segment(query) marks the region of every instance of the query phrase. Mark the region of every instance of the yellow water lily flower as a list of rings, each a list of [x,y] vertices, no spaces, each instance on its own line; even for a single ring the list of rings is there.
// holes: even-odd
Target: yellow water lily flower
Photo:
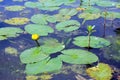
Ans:
[[[39,35],[37,34],[32,34],[32,37],[30,37],[34,40],[38,40],[39,39]]]

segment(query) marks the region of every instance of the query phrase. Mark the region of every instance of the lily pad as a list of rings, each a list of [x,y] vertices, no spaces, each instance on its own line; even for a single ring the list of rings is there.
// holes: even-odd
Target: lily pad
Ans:
[[[111,1],[106,1],[102,0],[104,1],[98,1],[95,3],[99,6],[104,7],[112,7],[116,5],[118,3]]]
[[[44,39],[44,43],[41,47],[42,50],[47,54],[52,54],[57,52],[60,51],[65,48],[65,44],[64,46],[61,42],[60,44],[57,39],[49,38],[51,39],[45,40]]]
[[[22,63],[32,63],[41,61],[47,58],[48,57],[50,56],[48,55],[46,55],[43,51],[42,53],[42,49],[39,47],[33,47],[35,48],[31,48],[24,51],[20,54],[20,59]]]
[[[23,25],[28,23],[29,21],[29,19],[28,18],[16,17],[14,18],[12,18],[4,20],[5,23],[13,25]]]
[[[70,20],[66,21],[59,23],[56,25],[56,29],[59,31],[64,30],[66,32],[70,32],[76,30],[80,28],[80,23],[78,21],[74,20]]]
[[[49,34],[47,33],[53,33],[54,31],[50,26],[44,25],[33,24],[29,24],[25,26],[25,29],[28,33],[33,34],[37,34],[41,36],[45,36]]]
[[[120,13],[116,12],[109,12],[111,11],[107,12],[106,19],[113,19],[111,20],[118,18],[120,18]],[[104,17],[105,17],[105,12],[102,12],[101,16]]]
[[[99,18],[100,17],[100,13],[82,13],[77,16],[80,18],[84,18],[84,21],[82,23],[83,25],[86,20],[94,20]]]
[[[24,31],[19,28],[10,27],[6,27],[4,28],[0,28],[0,40],[4,40],[10,38],[11,37],[15,37],[20,36],[18,35]]]
[[[86,8],[85,9],[83,12],[88,13],[100,13],[101,12],[100,9],[93,7],[90,6]]]
[[[35,74],[48,72],[46,73],[51,72],[52,72],[60,70],[62,66],[62,61],[58,58],[54,58],[49,60],[49,58],[32,64],[27,64],[26,67],[26,73],[29,74]]]
[[[93,67],[87,69],[86,71],[90,77],[91,77],[96,80],[110,80],[112,77],[112,72],[113,72],[111,68],[108,64],[101,63],[100,62],[97,66]]]
[[[90,52],[84,50],[78,49],[70,49],[62,51],[63,54],[59,56],[61,60],[62,60],[67,63],[74,64],[90,64],[97,61],[98,59],[98,57],[94,54]]]
[[[103,38],[92,36],[90,36],[90,47],[95,48],[101,48],[107,46],[111,45],[110,44],[110,41],[107,40]],[[75,38],[74,39],[73,44],[74,44],[81,47],[88,47],[89,40],[88,36],[79,36]]]
[[[33,15],[31,18],[31,20],[33,23],[40,24],[47,24],[48,22],[52,22],[52,23],[56,22],[56,19],[54,17],[47,15],[39,14],[35,14],[37,15]]]
[[[68,8],[63,8],[65,9],[61,9],[59,12],[59,14],[64,15],[72,16],[76,15],[78,11],[76,9],[72,8],[66,9]]]
[[[27,7],[32,8],[37,8],[37,7],[40,3],[39,2],[35,2],[27,1],[27,3],[26,1],[24,5]]]
[[[10,11],[20,11],[26,8],[24,6],[14,5],[12,6],[7,6],[6,5],[5,10]]]

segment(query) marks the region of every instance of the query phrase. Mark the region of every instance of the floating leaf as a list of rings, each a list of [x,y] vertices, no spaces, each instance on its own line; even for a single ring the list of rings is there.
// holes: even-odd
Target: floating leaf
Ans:
[[[46,17],[46,15],[40,14],[36,14],[38,15],[34,15],[31,17],[31,21],[34,23],[41,24],[47,24]]]
[[[64,60],[62,61],[73,64],[90,64],[97,61],[98,59],[98,57],[94,54],[93,54],[90,52],[84,50],[78,49],[70,49],[62,51],[63,55],[58,56],[62,59],[60,60]]]
[[[99,48],[107,46],[111,45],[109,44],[111,43],[107,40],[103,38],[92,36],[90,36],[90,47],[95,48]],[[75,38],[74,39],[73,44],[74,44],[81,47],[88,47],[89,40],[88,36],[79,36]]]
[[[47,24],[49,22],[53,23],[56,22],[56,18],[55,20],[54,16],[47,15],[39,14],[35,14],[37,15],[33,15],[31,18],[31,20],[33,23],[40,24]]]
[[[118,4],[117,3],[116,8],[120,8],[120,4]]]
[[[11,37],[15,37],[20,36],[18,35],[24,31],[19,28],[10,27],[6,27],[4,28],[0,28],[0,40],[4,40]]]
[[[91,20],[98,19],[100,17],[100,13],[82,13],[77,16],[80,18],[84,18],[84,21],[82,23],[83,25],[86,20]]]
[[[106,1],[102,0],[104,1],[98,1],[95,3],[99,6],[104,7],[112,7],[116,5],[118,3],[111,1]]]
[[[90,6],[86,8],[85,9],[83,12],[90,13],[100,13],[101,12],[100,9],[93,7]]]
[[[44,43],[41,47],[42,50],[47,54],[52,54],[57,52],[60,51],[65,48],[65,44],[64,46],[61,42],[60,44],[57,39],[49,38],[51,39],[45,40],[44,39]]]
[[[70,19],[71,17],[71,16],[59,14],[57,14],[52,17],[55,18],[56,21],[59,22],[66,21]]]
[[[50,26],[44,25],[33,24],[29,24],[25,26],[25,29],[28,33],[33,34],[37,34],[41,36],[45,36],[49,34],[47,33],[53,33],[54,31]]]
[[[27,3],[26,1],[24,5],[27,7],[32,8],[37,8],[37,7],[39,4],[39,2],[34,2],[28,1]]]
[[[92,67],[87,69],[86,71],[90,77],[91,77],[96,80],[110,80],[112,76],[112,72],[113,72],[111,68],[108,64],[100,63],[95,67]]]
[[[33,47],[35,48],[31,48],[26,50],[21,53],[20,58],[21,62],[24,63],[32,63],[41,61],[50,56],[48,55],[46,55],[42,50],[40,47]]]
[[[48,59],[42,60],[42,61],[31,64],[27,64],[26,67],[26,73],[29,74],[35,74],[48,72],[52,72],[60,70],[62,66],[62,61],[58,58],[54,58],[49,60],[49,57]]]
[[[62,30],[66,31],[64,32],[69,32],[79,29],[80,25],[80,24],[78,21],[74,20],[67,20],[69,21],[65,21],[57,24],[56,26],[57,30],[61,31]]]
[[[7,6],[6,5],[5,10],[12,11],[20,11],[26,8],[24,6],[14,5],[12,6]]]
[[[4,20],[5,23],[13,25],[23,25],[28,23],[29,21],[29,19],[28,18],[16,17],[14,18]]]
[[[59,14],[63,15],[72,16],[76,15],[78,11],[76,9],[72,8],[66,9],[68,8],[63,8],[65,9],[61,9],[59,12]]]
[[[120,18],[120,13],[116,12],[109,12],[111,11],[107,12],[106,19],[111,19]],[[104,17],[105,17],[105,12],[102,12],[101,16]]]

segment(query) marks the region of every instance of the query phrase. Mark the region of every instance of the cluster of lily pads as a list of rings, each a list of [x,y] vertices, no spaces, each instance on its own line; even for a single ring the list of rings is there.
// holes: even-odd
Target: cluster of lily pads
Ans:
[[[57,14],[52,15],[44,14],[41,13],[32,15],[30,19],[27,18],[17,17],[8,20],[4,20],[4,22],[13,25],[22,25],[26,24],[24,30],[23,30],[19,28],[11,27],[0,28],[0,40],[4,40],[12,37],[16,37],[18,36],[25,31],[29,34],[36,34],[40,36],[46,37],[50,34],[54,33],[56,31],[61,32],[70,33],[81,28],[81,24],[82,26],[84,24],[86,20],[94,20],[99,18],[102,17],[106,19],[111,19],[113,20],[117,18],[120,18],[120,16],[118,12],[107,11],[103,11],[96,7],[93,6],[96,5],[104,8],[105,7],[112,7],[117,6],[118,9],[119,5],[119,4],[115,2],[102,0],[101,1],[97,0],[85,0],[81,2],[80,6],[75,9],[76,8],[67,8],[61,9],[60,5],[68,5],[76,1],[74,0],[38,0],[38,2],[30,2],[32,1],[25,2],[25,7],[21,6],[7,6],[5,9],[9,11],[20,11],[26,8],[27,7],[34,9],[44,10],[49,11],[59,10]],[[40,41],[40,46],[34,47],[27,49],[20,54],[20,59],[22,63],[26,64],[26,67],[25,72],[29,75],[37,74],[41,73],[58,71],[62,68],[63,62],[71,64],[91,64],[98,61],[99,60],[97,56],[93,53],[85,50],[72,48],[68,49],[66,49],[66,45],[64,43],[60,43],[60,41],[54,38],[49,38],[47,41],[47,39],[43,41],[42,45]],[[89,26],[88,25],[87,30],[88,35],[86,36],[78,36],[73,38],[72,44],[73,44],[80,47],[86,48],[103,48],[110,45],[109,41],[105,39],[100,37],[92,36],[91,35],[94,31],[94,26]],[[111,68],[107,65],[103,63],[99,63],[97,67],[91,68],[87,70],[87,73],[92,77],[97,80],[106,80],[110,79],[112,75],[110,74],[112,73]],[[84,19],[82,23],[82,24],[78,21],[71,18],[78,14],[78,18],[83,19]],[[49,25],[51,22],[54,26]],[[103,75],[107,73],[104,72],[108,72],[108,75]],[[26,23],[31,22],[30,25]],[[106,69],[102,68],[104,67],[108,68]],[[53,55],[57,55],[55,56],[53,58]],[[92,74],[92,71],[96,71],[94,72]]]

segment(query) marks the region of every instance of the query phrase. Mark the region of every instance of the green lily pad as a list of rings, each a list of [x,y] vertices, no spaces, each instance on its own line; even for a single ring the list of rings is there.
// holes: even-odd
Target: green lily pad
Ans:
[[[31,18],[31,20],[33,23],[42,24],[47,24],[47,19],[46,21],[47,15],[39,14],[35,14],[37,15],[33,15]]]
[[[37,34],[41,36],[45,36],[49,34],[47,33],[53,33],[54,31],[50,26],[44,25],[33,24],[29,24],[25,26],[25,29],[28,33],[33,34]]]
[[[107,46],[111,45],[110,44],[110,41],[107,40],[103,38],[92,36],[90,36],[90,47],[95,48],[101,48]],[[74,44],[81,47],[88,47],[89,40],[88,36],[79,36],[75,38],[74,39],[73,44]]]
[[[70,49],[62,51],[63,54],[59,56],[61,60],[62,60],[67,63],[74,64],[90,64],[97,61],[98,59],[98,57],[94,54],[90,52],[84,50],[78,49]]]
[[[93,7],[90,6],[86,8],[85,9],[83,12],[88,13],[100,13],[101,12],[100,9]]]
[[[19,28],[10,27],[6,27],[4,28],[0,28],[0,40],[4,40],[10,38],[11,37],[15,37],[19,36],[20,33],[24,33],[22,32],[24,31]]]
[[[62,66],[62,61],[58,58],[54,58],[49,60],[49,58],[32,64],[27,64],[26,67],[26,72],[25,70],[26,73],[31,75],[32,74],[45,73],[45,72],[49,73],[47,72],[52,72],[60,70]]]
[[[37,7],[39,4],[39,2],[34,2],[28,1],[27,3],[26,1],[24,5],[27,7],[32,8],[37,8]]]
[[[107,12],[106,19],[113,19],[120,18],[120,13],[116,12],[109,12],[111,11]],[[105,12],[102,12],[101,16],[104,17],[105,17]]]
[[[40,24],[48,24],[48,22],[53,23],[57,22],[56,21],[56,18],[53,16],[40,14],[35,14],[37,15],[33,15],[31,18],[31,20],[33,23]]]
[[[45,54],[44,55],[44,51],[43,53],[40,47],[33,47],[35,48],[31,48],[24,51],[20,54],[20,59],[22,63],[32,63],[41,61],[50,56]]]
[[[116,8],[120,8],[120,3],[118,4],[116,4]]]
[[[20,11],[26,8],[24,6],[14,5],[12,6],[7,6],[6,5],[5,10],[12,11]]]
[[[66,32],[70,32],[76,30],[80,28],[80,23],[78,21],[74,20],[70,20],[66,21],[59,23],[56,25],[56,29],[60,31],[63,30]]]
[[[84,21],[82,23],[83,25],[86,20],[94,20],[99,18],[100,17],[100,13],[82,13],[77,16],[80,18],[84,18]]]
[[[59,14],[57,14],[52,17],[55,18],[56,22],[61,22],[69,20],[71,17],[71,16]]]
[[[44,40],[44,43],[41,47],[41,49],[47,54],[52,54],[57,52],[60,51],[65,48],[65,44],[64,46],[61,42],[60,44],[57,39],[49,38],[51,39],[48,39]]]
[[[113,72],[111,68],[108,64],[101,63],[100,62],[97,66],[89,68],[86,70],[87,74],[91,77],[96,80],[110,80],[112,77],[112,72]]]
[[[103,7],[112,7],[116,5],[118,3],[111,1],[103,1],[105,0],[96,2],[97,5]]]
[[[72,16],[76,15],[78,11],[76,9],[72,8],[66,9],[68,8],[63,8],[65,9],[61,9],[59,12],[59,14],[64,15]]]

